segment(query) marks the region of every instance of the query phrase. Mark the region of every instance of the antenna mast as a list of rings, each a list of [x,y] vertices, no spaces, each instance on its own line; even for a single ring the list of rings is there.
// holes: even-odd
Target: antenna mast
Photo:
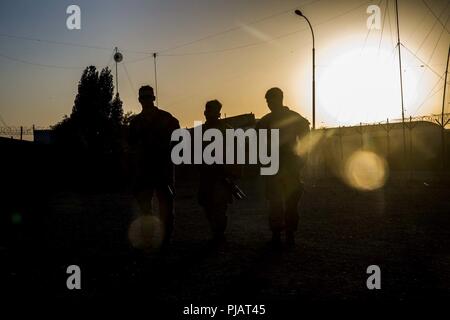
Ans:
[[[114,57],[115,65],[115,69],[116,75],[115,73],[116,85],[116,95],[119,95],[119,91],[118,74],[118,63],[120,63],[123,59],[123,55],[119,52],[117,47],[115,47],[114,52],[115,50]]]
[[[397,41],[399,65],[400,81],[401,98],[402,116],[402,121],[403,141],[404,157],[406,160],[406,143],[405,122],[404,102],[403,81],[402,69],[401,48],[400,34],[399,21],[399,15],[398,4],[398,0],[395,0],[396,17],[397,31]]]

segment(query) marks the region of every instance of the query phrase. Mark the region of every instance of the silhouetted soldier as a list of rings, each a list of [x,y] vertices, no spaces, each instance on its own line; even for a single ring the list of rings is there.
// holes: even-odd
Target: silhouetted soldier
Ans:
[[[130,150],[132,154],[134,171],[133,192],[137,200],[143,214],[150,214],[152,207],[152,199],[154,194],[158,200],[160,217],[163,227],[163,246],[167,245],[173,229],[174,218],[173,211],[174,185],[174,172],[170,154],[172,145],[171,140],[171,136],[172,132],[180,127],[178,120],[169,113],[158,108],[154,105],[155,97],[153,88],[148,86],[142,86],[139,90],[139,101],[142,106],[142,112],[137,115],[130,121],[129,134],[129,140]]]
[[[303,192],[303,184],[301,180],[301,170],[305,163],[305,159],[298,156],[297,148],[299,140],[306,136],[309,132],[309,122],[300,115],[283,105],[283,93],[281,89],[277,88],[272,88],[267,91],[265,96],[268,106],[271,112],[263,117],[257,124],[257,129],[279,129],[280,138],[279,153],[279,169],[278,173],[272,176],[266,176],[266,193],[270,208],[269,220],[271,229],[273,234],[272,239],[272,243],[278,248],[281,244],[281,235],[282,231],[286,231],[286,239],[287,245],[291,246],[295,245],[295,232],[297,228],[299,218],[298,213],[298,204]]]
[[[223,244],[225,240],[225,232],[227,224],[227,209],[228,205],[232,200],[232,180],[239,175],[237,167],[231,165],[219,164],[203,164],[200,168],[200,182],[198,198],[199,204],[203,207],[210,225],[213,236],[211,243],[215,245]],[[206,103],[204,113],[206,121],[203,127],[203,131],[210,129],[217,129],[221,131],[223,136],[224,145],[225,147],[225,130],[231,128],[219,120],[221,113],[220,113],[222,105],[217,99]]]

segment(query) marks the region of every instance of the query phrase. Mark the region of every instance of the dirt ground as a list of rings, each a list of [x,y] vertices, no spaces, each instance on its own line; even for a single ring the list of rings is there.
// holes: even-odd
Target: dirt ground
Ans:
[[[307,187],[300,206],[301,212],[296,248],[275,253],[268,244],[271,235],[268,227],[267,210],[261,181],[257,179],[243,181],[241,185],[248,195],[248,199],[234,202],[229,211],[228,244],[219,250],[210,250],[206,242],[210,236],[205,216],[196,204],[196,183],[178,183],[177,190],[175,230],[170,250],[164,254],[148,253],[132,248],[128,238],[129,225],[137,215],[136,204],[129,193],[91,193],[57,192],[40,202],[32,223],[22,228],[18,227],[10,242],[0,250],[2,259],[1,274],[4,294],[31,297],[37,295],[59,300],[73,299],[77,300],[115,297],[147,299],[153,303],[179,307],[191,303],[242,303],[257,302],[302,304],[327,302],[372,303],[387,303],[448,300],[450,296],[450,179],[444,179],[415,177],[411,180],[399,177],[391,179],[383,189],[371,192],[356,191],[333,179],[307,181]],[[66,287],[66,267],[73,264],[79,265],[82,271],[82,291],[69,291]],[[371,265],[378,265],[381,269],[381,290],[368,290],[366,268]]]

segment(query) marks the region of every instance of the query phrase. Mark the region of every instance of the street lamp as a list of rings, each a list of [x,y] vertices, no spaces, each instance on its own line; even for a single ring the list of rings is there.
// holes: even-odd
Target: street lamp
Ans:
[[[113,57],[115,62],[116,80],[116,95],[119,95],[118,71],[117,68],[118,63],[119,63],[123,60],[123,56],[122,53],[119,52],[117,47],[115,47],[114,52],[115,52]]]
[[[307,22],[310,28],[312,35],[313,46],[312,49],[312,101],[312,128],[314,131],[315,127],[315,110],[316,112],[315,103],[315,38],[313,29],[311,24],[308,18],[305,16],[303,14],[300,10],[295,10],[295,14],[299,16],[304,18]]]

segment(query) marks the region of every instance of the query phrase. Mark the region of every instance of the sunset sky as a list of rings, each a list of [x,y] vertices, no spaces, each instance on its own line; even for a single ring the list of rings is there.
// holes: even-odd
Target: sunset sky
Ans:
[[[0,117],[9,126],[29,125],[46,126],[54,124],[71,111],[82,71],[88,65],[113,67],[112,55],[115,45],[124,54],[124,61],[119,64],[119,89],[125,111],[140,112],[136,91],[143,84],[154,84],[153,59],[150,54],[157,51],[159,105],[178,118],[183,126],[192,126],[194,121],[203,119],[202,111],[206,100],[219,99],[223,104],[222,113],[228,116],[252,112],[258,117],[267,112],[264,96],[266,90],[276,85],[285,91],[285,104],[311,120],[311,34],[305,21],[292,12],[300,8],[312,23],[316,38],[317,88],[317,127],[380,121],[384,119],[401,117],[398,64],[395,48],[396,40],[394,1],[330,0],[257,0],[243,1],[231,0],[89,1],[85,0],[63,1],[1,1],[0,5]],[[449,43],[450,2],[446,0],[399,0],[402,46],[406,116],[440,113],[444,83],[443,78]],[[66,7],[76,3],[81,9],[81,30],[68,30],[66,26]],[[366,12],[368,5],[380,5],[382,30],[368,30],[366,22],[370,14]]]

